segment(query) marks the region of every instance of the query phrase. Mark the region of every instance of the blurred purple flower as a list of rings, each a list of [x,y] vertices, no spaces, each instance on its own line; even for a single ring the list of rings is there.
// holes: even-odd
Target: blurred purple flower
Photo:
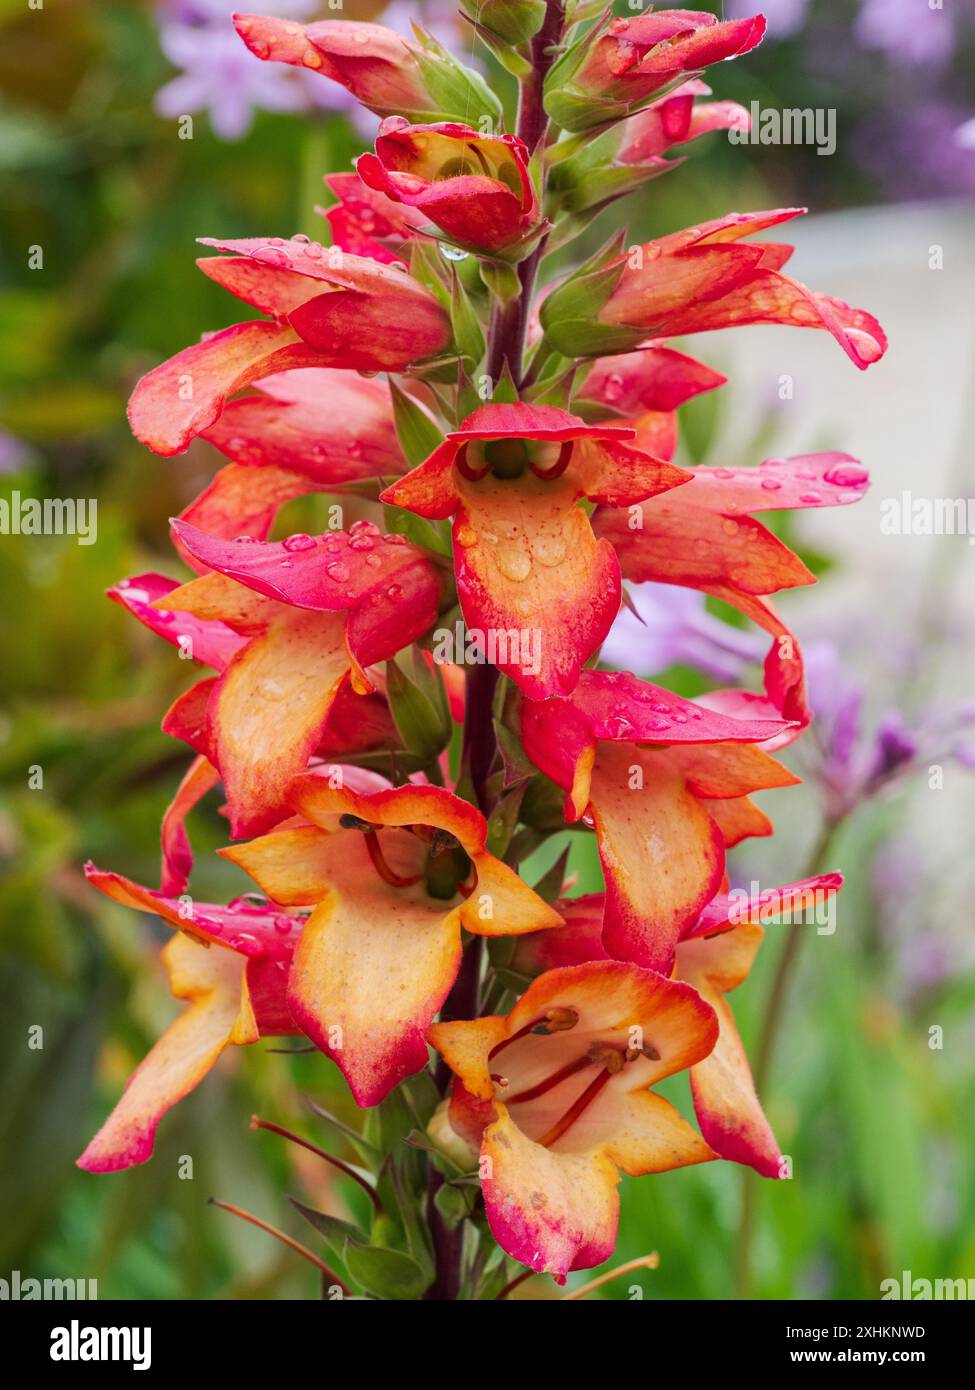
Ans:
[[[254,58],[240,42],[232,29],[227,33],[197,25],[165,24],[160,31],[161,48],[168,60],[182,72],[156,93],[155,108],[161,116],[173,118],[208,110],[214,132],[221,140],[239,140],[251,127],[255,110],[296,111],[305,104],[303,94],[284,72]]]
[[[855,27],[856,38],[863,48],[883,51],[892,64],[903,67],[927,65],[940,67],[947,63],[954,51],[955,35],[953,14],[946,8],[930,8],[926,0],[863,0]]]
[[[821,786],[827,817],[837,819],[848,814],[861,802],[879,793],[903,774],[949,757],[967,769],[975,767],[974,751],[965,734],[975,722],[975,708],[963,705],[943,712],[930,707],[910,728],[900,711],[891,708],[869,726],[864,717],[866,690],[832,643],[820,642],[809,645],[805,657],[809,701],[814,717],[809,735],[799,746],[806,761],[812,758],[811,775]]]
[[[975,157],[971,149],[957,139],[957,132],[967,113],[963,108],[941,100],[911,103],[907,107],[879,110],[856,131],[856,154],[863,167],[882,180],[893,198],[908,200],[927,197],[975,195]]]
[[[20,440],[5,431],[0,430],[0,474],[8,474],[17,472],[27,462],[27,452]]]
[[[316,109],[346,111],[361,136],[370,140],[379,122],[344,87],[316,73],[258,59],[248,51],[234,30],[231,17],[241,6],[231,0],[167,0],[159,7],[161,48],[166,57],[181,72],[156,93],[155,106],[160,115],[171,118],[208,110],[214,133],[223,140],[236,141],[248,133],[257,111],[296,112]],[[440,34],[458,22],[456,7],[447,0],[395,0],[375,20],[409,37],[413,21],[440,27]],[[299,21],[314,17],[322,8],[321,0],[261,0],[259,12]]]
[[[802,28],[806,18],[810,0],[726,0],[723,10],[724,19],[748,18],[757,13],[763,13],[767,22],[767,38],[773,41],[788,38]]]
[[[640,617],[623,607],[602,648],[602,659],[609,664],[641,674],[652,675],[678,664],[692,666],[721,684],[736,684],[741,680],[748,665],[761,660],[764,653],[761,641],[750,634],[730,626],[707,612],[704,594],[668,584],[645,583],[631,586],[631,597]]]

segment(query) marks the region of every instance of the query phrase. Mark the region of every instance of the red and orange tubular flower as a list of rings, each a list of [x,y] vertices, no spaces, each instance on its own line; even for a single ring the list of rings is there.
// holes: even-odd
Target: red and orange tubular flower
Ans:
[[[268,320],[241,323],[214,334],[177,354],[142,378],[129,401],[129,421],[135,436],[158,454],[176,455],[217,420],[229,396],[257,380],[291,368],[326,367],[365,370],[400,370],[440,352],[450,340],[450,321],[437,299],[402,269],[346,253],[300,237],[219,241],[201,237],[201,243],[232,254],[198,260],[199,267],[213,280],[268,316]]]
[[[403,117],[389,117],[380,126],[374,153],[361,154],[356,165],[359,177],[365,185],[421,213],[456,242],[476,250],[497,254],[525,237],[538,221],[538,201],[528,169],[528,152],[523,142],[513,135],[484,135],[469,126],[453,122],[414,126]]]
[[[476,809],[440,787],[411,785],[364,795],[330,786],[327,778],[308,775],[291,782],[288,805],[303,821],[221,852],[244,869],[277,903],[314,907],[297,946],[288,984],[288,1004],[301,1029],[339,1065],[359,1106],[376,1105],[398,1082],[427,1066],[426,1032],[455,981],[462,955],[461,929],[482,936],[510,935],[556,927],[562,919],[510,869],[486,850],[486,821]]]
[[[751,791],[794,784],[799,780],[756,745],[789,727],[780,720],[736,720],[681,698],[628,673],[585,671],[570,698],[521,703],[521,735],[525,751],[538,768],[566,791],[565,819],[592,818],[607,887],[603,940],[607,955],[669,974],[677,941],[719,890],[724,876],[726,847],[749,835],[770,833],[770,823],[747,798]]]
[[[725,995],[745,981],[764,935],[763,923],[787,915],[794,931],[811,929],[796,922],[797,915],[839,892],[843,879],[839,873],[827,873],[760,893],[748,899],[718,894],[683,935],[676,948],[674,976],[692,986],[715,1011],[720,1033],[711,1052],[690,1068],[690,1081],[697,1119],[705,1140],[721,1158],[743,1163],[772,1178],[784,1176],[780,1151],[756,1093],[749,1063]],[[609,959],[602,941],[605,894],[560,900],[556,905],[565,923],[554,931],[524,936],[517,941],[508,968],[528,976],[558,968]]]
[[[315,209],[328,220],[334,245],[344,250],[389,264],[408,260],[410,242],[416,230],[424,224],[425,218],[420,212],[369,187],[355,172],[327,174],[323,180],[339,202],[328,209]]]
[[[317,73],[342,85],[366,106],[381,115],[402,112],[422,112],[430,110],[430,96],[416,60],[419,45],[382,25],[331,19],[304,25],[273,16],[234,14],[233,20],[237,33],[253,54],[262,60],[287,63]]]
[[[785,718],[807,724],[809,715],[804,692],[802,658],[798,642],[765,596],[781,590],[816,582],[802,560],[754,517],[754,512],[852,504],[866,495],[868,471],[848,454],[833,452],[767,460],[757,468],[692,467],[690,483],[635,513],[602,507],[592,519],[595,534],[612,542],[619,556],[624,577],[639,582],[652,581],[696,588],[737,608],[774,637],[764,668],[769,699]]]
[[[583,665],[601,643],[620,608],[621,593],[620,564],[610,543],[596,541],[586,513],[576,504],[583,498],[623,507],[681,485],[689,474],[630,446],[635,430],[619,425],[590,425],[563,410],[521,403],[487,405],[472,413],[427,460],[381,494],[384,500],[430,518],[454,517],[455,563],[458,594],[466,623],[471,632],[511,634],[510,650],[495,663],[533,699],[571,692]],[[524,634],[538,641],[519,642]]]
[[[181,519],[212,535],[230,538],[242,534],[264,540],[280,507],[291,499],[312,492],[333,491],[337,486],[367,478],[399,476],[407,467],[395,431],[388,382],[337,369],[313,368],[281,372],[253,382],[253,393],[230,402],[202,435],[231,461],[217,473],[208,487],[181,513]]]
[[[279,543],[242,543],[211,538],[184,523],[173,522],[174,535],[210,572],[156,599],[154,607],[178,618],[167,625],[178,635],[187,615],[205,624],[218,622],[245,640],[227,661],[219,680],[205,686],[204,730],[193,730],[200,717],[200,688],[177,703],[168,720],[168,731],[177,732],[218,767],[226,790],[233,835],[259,834],[285,815],[285,793],[290,779],[304,770],[311,755],[319,748],[338,696],[348,687],[363,694],[374,689],[364,669],[388,657],[429,629],[437,616],[441,571],[424,553],[394,537],[383,537],[371,523],[358,523],[348,533],[332,532],[316,538],[300,535]]]
[[[747,130],[750,123],[750,115],[747,109],[732,101],[698,102],[696,97],[709,95],[711,90],[704,82],[695,79],[685,83],[665,97],[623,122],[620,127],[622,140],[615,157],[618,162],[629,165],[669,164],[661,158],[675,145],[689,142],[709,132],[733,128]]]
[[[719,1028],[714,1010],[693,988],[627,964],[599,961],[547,972],[532,984],[507,1017],[434,1024],[428,1036],[455,1074],[449,1115],[452,1129],[480,1149],[481,1184],[488,1220],[496,1241],[515,1259],[564,1283],[568,1271],[597,1265],[613,1253],[618,1219],[619,1174],[641,1175],[711,1160],[716,1155],[669,1103],[648,1089],[666,1077],[701,1062],[715,1046]]]
[[[156,1131],[163,1115],[205,1077],[227,1045],[253,1043],[264,1037],[298,1034],[285,999],[286,969],[304,920],[272,904],[257,906],[240,899],[226,906],[164,896],[116,874],[87,865],[86,876],[97,889],[124,905],[157,914],[178,930],[162,952],[173,995],[189,1005],[165,1031],[129,1079],[119,1103],[77,1161],[79,1167],[92,1172],[113,1172],[147,1161],[152,1155]]]
[[[673,87],[684,74],[694,75],[713,63],[745,54],[760,43],[766,28],[762,15],[720,23],[712,13],[686,10],[665,10],[638,16],[606,19],[583,43],[573,47],[553,69],[546,84],[546,108],[558,123],[571,130],[585,129],[644,105],[654,94]]]
[[[596,420],[609,419],[632,426],[636,432],[633,445],[659,458],[670,461],[677,447],[677,408],[699,394],[720,387],[728,380],[725,376],[702,363],[661,343],[652,342],[633,352],[594,360],[581,385],[574,402],[575,409],[586,418]]]
[[[628,326],[661,337],[767,322],[829,331],[857,367],[864,369],[884,356],[888,340],[874,316],[815,291],[780,272],[795,248],[781,243],[743,243],[741,239],[801,215],[806,209],[791,208],[745,214],[732,214],[659,239],[619,257],[620,279],[598,316],[602,323]]]

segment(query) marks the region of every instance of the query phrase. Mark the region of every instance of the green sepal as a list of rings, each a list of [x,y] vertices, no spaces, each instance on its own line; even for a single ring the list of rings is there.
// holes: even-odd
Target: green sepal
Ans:
[[[367,1292],[380,1299],[395,1301],[417,1301],[432,1280],[418,1262],[410,1254],[380,1246],[355,1244],[350,1237],[345,1243],[344,1262],[351,1277]]]
[[[492,295],[506,305],[521,293],[521,284],[517,273],[512,265],[496,260],[482,260],[479,267],[481,279]]]
[[[423,462],[443,441],[443,434],[437,422],[425,407],[399,387],[391,376],[389,383],[393,406],[394,422],[399,443],[411,468]]]
[[[472,372],[476,369],[484,354],[485,346],[483,332],[476,313],[456,273],[452,275],[451,294],[451,318],[455,345],[462,359]]]
[[[481,117],[489,120],[491,130],[498,130],[503,118],[503,110],[500,102],[479,73],[465,67],[430,33],[414,23],[412,27],[419,46],[413,52],[425,86],[439,112],[444,113],[440,118],[460,122],[480,128]]]
[[[398,658],[386,661],[387,697],[394,724],[407,752],[415,754],[425,763],[432,762],[447,745],[451,732],[451,724],[444,703],[432,700],[416,681],[404,672]],[[438,674],[433,677],[439,680]]]
[[[449,523],[430,520],[398,507],[384,503],[384,527],[387,532],[404,535],[411,542],[437,555],[449,558],[452,552]]]
[[[465,15],[477,28],[485,28],[508,44],[517,46],[527,43],[538,31],[544,22],[546,11],[545,0],[475,0],[474,15]]]

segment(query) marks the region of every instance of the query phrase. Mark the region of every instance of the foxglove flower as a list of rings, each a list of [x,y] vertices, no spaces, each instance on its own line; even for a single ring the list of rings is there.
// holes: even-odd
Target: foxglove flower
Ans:
[[[717,1156],[670,1103],[654,1093],[651,1086],[705,1059],[718,1039],[716,1013],[693,988],[618,962],[598,962],[547,972],[534,982],[506,1017],[489,1016],[466,1022],[435,1023],[429,1037],[455,1074],[449,1121],[454,1130],[479,1148],[485,1209],[494,1238],[516,1260],[563,1283],[569,1271],[600,1264],[614,1249],[619,1210],[617,1187],[621,1173],[636,1176],[707,1161]]]
[[[569,823],[588,817],[595,830],[607,888],[603,940],[608,955],[668,974],[672,968],[677,941],[720,889],[725,869],[725,848],[748,835],[771,833],[770,822],[747,798],[752,791],[794,784],[799,780],[757,745],[783,731],[783,721],[733,719],[624,673],[585,671],[571,697],[521,704],[521,731],[525,751],[536,766],[567,793],[564,816]]]
[[[764,936],[764,923],[785,915],[794,931],[806,929],[795,919],[834,895],[842,885],[842,874],[822,874],[742,899],[723,893],[717,895],[684,933],[675,950],[675,978],[692,986],[715,1011],[720,1030],[711,1052],[691,1067],[689,1075],[696,1116],[704,1139],[721,1158],[746,1164],[770,1179],[783,1176],[782,1156],[756,1093],[749,1063],[726,995],[745,982]],[[601,893],[557,901],[565,925],[548,932],[518,938],[508,968],[531,977],[542,971],[609,959],[602,940],[605,897]]]
[[[713,63],[744,54],[760,43],[766,27],[762,15],[721,23],[712,14],[700,11],[672,10],[601,21],[594,33],[585,35],[554,65],[546,80],[545,105],[553,119],[568,130],[581,130],[631,113],[652,97]]]
[[[298,943],[289,979],[287,1003],[303,1031],[340,1067],[359,1106],[376,1105],[396,1084],[427,1065],[426,1033],[454,982],[461,963],[462,929],[479,936],[504,936],[556,926],[562,919],[507,866],[486,850],[486,823],[479,811],[441,787],[406,786],[365,795],[329,786],[327,778],[310,775],[291,781],[288,806],[303,822],[222,852],[241,867],[278,903],[314,908]]]
[[[184,614],[206,623],[218,621],[245,639],[217,681],[207,687],[205,729],[195,735],[225,783],[233,835],[255,834],[272,826],[285,812],[285,794],[290,780],[303,770],[320,743],[339,692],[348,687],[366,694],[374,688],[365,671],[429,629],[436,616],[440,588],[439,569],[413,546],[388,543],[368,522],[349,533],[329,533],[316,539],[302,535],[280,543],[242,543],[211,538],[178,521],[173,530],[184,546],[211,571],[155,601],[155,606],[184,622]],[[188,708],[185,699],[169,718],[170,729],[199,715],[198,692]]]
[[[477,72],[463,66],[429,34],[418,29],[410,40],[381,25],[330,19],[303,26],[268,16],[236,14],[233,21],[238,34],[253,54],[262,60],[285,63],[311,70],[347,89],[364,106],[381,116],[402,115],[413,121],[466,120],[483,114],[495,120],[501,114],[498,101]]]
[[[412,125],[403,117],[387,117],[380,126],[374,154],[361,155],[355,165],[361,182],[392,201],[414,209],[463,246],[490,253],[500,252],[523,240],[539,218],[538,200],[528,169],[528,152],[523,142],[513,135],[482,135],[467,125],[449,121],[433,125]]]
[[[217,420],[228,398],[253,382],[288,369],[331,366],[362,370],[401,370],[442,350],[450,340],[449,320],[438,301],[405,271],[295,237],[201,242],[232,254],[225,257],[203,258],[197,263],[208,277],[268,316],[268,320],[244,322],[216,333],[181,352],[141,378],[129,402],[129,420],[135,436],[158,454],[175,455]]]
[[[593,518],[596,535],[610,539],[619,555],[625,577],[640,582],[655,581],[695,588],[732,605],[773,636],[765,666],[767,694],[785,718],[808,722],[800,646],[767,598],[770,593],[815,582],[805,563],[752,515],[759,511],[852,504],[866,495],[868,471],[849,455],[834,452],[767,460],[757,468],[730,469],[715,467],[690,469],[691,481],[675,492],[640,508],[640,512],[603,509]]]
[[[203,1080],[227,1046],[252,1044],[262,1038],[298,1033],[285,999],[286,969],[302,920],[271,904],[263,908],[241,900],[226,906],[188,901],[155,893],[117,874],[106,872],[86,866],[87,879],[104,894],[128,906],[157,914],[178,930],[162,952],[173,995],[189,1005],[166,1030],[132,1075],[118,1104],[77,1161],[78,1166],[91,1172],[114,1172],[150,1159],[158,1126],[167,1111]]]
[[[596,271],[569,279],[547,298],[540,314],[548,341],[558,350],[572,356],[598,351],[600,342],[612,342],[611,351],[636,346],[643,340],[751,324],[772,323],[828,330],[858,368],[864,369],[883,357],[887,339],[875,317],[813,290],[781,273],[794,248],[782,243],[744,243],[742,239],[800,215],[805,209],[781,209],[758,213],[734,214],[670,235],[618,255]],[[596,316],[603,332],[581,333],[578,322],[581,308]]]
[[[682,484],[689,474],[630,446],[634,430],[614,425],[592,426],[560,409],[520,403],[484,406],[467,418],[427,460],[381,494],[384,500],[430,518],[454,517],[455,559],[458,594],[469,630],[538,633],[537,647],[497,662],[533,699],[569,692],[574,686],[583,665],[603,640],[618,610],[621,596],[619,563],[609,542],[597,543],[585,513],[577,504],[583,497],[617,506],[632,504]]]

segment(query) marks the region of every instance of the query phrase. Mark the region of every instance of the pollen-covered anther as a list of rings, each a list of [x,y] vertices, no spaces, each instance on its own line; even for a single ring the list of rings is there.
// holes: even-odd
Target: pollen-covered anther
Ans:
[[[557,1006],[548,1010],[543,1019],[532,1026],[531,1030],[534,1034],[543,1036],[572,1029],[577,1024],[579,1016],[577,1010],[571,1007]]]
[[[567,1031],[575,1026],[579,1017],[577,1010],[569,1006],[554,1006],[496,1045],[489,1054],[489,1060],[514,1043],[531,1034],[546,1036],[556,1032]]]
[[[356,830],[365,833],[372,833],[377,829],[376,825],[362,818],[350,813],[344,813],[339,818],[339,824],[341,828],[348,830]]]

